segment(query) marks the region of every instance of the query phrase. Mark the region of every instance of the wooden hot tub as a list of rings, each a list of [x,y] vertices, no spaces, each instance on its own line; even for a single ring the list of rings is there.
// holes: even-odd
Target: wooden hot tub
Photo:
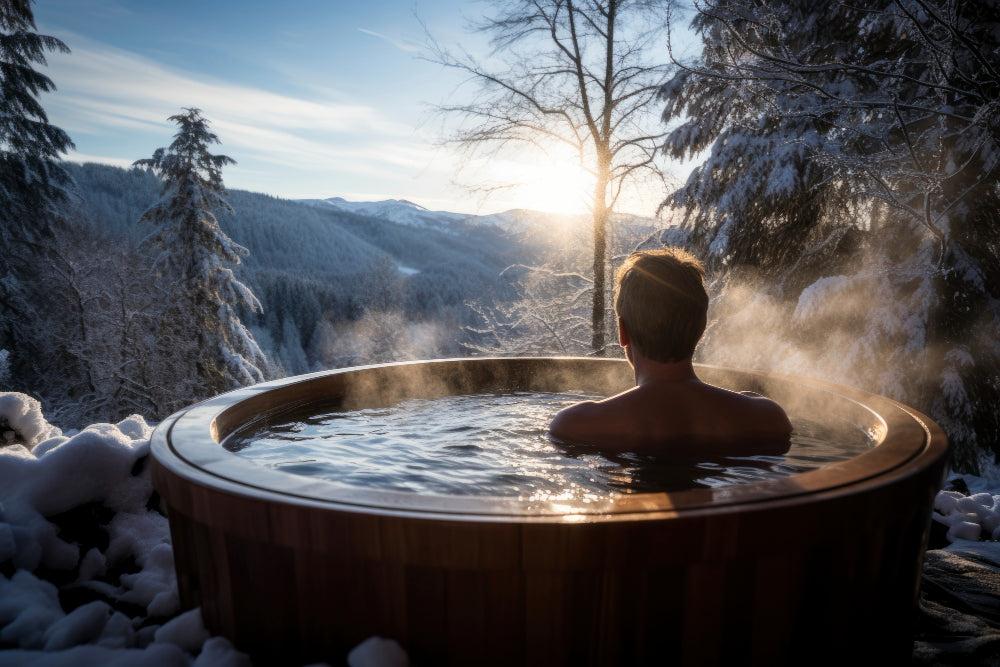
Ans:
[[[168,509],[182,605],[200,606],[208,628],[261,660],[289,664],[322,659],[341,665],[348,650],[373,634],[398,640],[416,665],[473,665],[802,664],[909,660],[915,608],[933,498],[945,475],[947,440],[927,417],[886,398],[827,383],[789,376],[698,366],[701,379],[728,388],[756,390],[780,401],[791,415],[807,413],[812,420],[847,419],[877,435],[880,444],[855,458],[777,481],[670,493],[644,493],[596,503],[522,501],[514,498],[446,496],[350,489],[256,465],[219,446],[225,435],[268,412],[334,401],[348,407],[388,405],[405,398],[511,390],[615,392],[631,386],[631,373],[624,360],[507,358],[433,361],[346,369],[284,379],[224,394],[172,415],[153,434],[154,482]]]

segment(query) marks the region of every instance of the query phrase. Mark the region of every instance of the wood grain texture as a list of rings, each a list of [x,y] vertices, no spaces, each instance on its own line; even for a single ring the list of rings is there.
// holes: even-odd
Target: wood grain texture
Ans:
[[[208,452],[201,466],[199,449],[170,439],[198,431],[179,414],[165,421],[153,435],[154,481],[168,508],[182,603],[187,607],[201,605],[208,629],[226,636],[261,663],[286,664],[322,660],[341,665],[348,650],[373,634],[398,640],[416,665],[837,664],[858,660],[900,664],[909,660],[913,617],[933,498],[943,478],[947,446],[939,429],[924,417],[884,399],[846,389],[839,407],[818,385],[762,374],[752,379],[769,392],[813,399],[857,420],[876,419],[867,404],[887,423],[887,437],[868,460],[783,485],[754,485],[726,493],[646,494],[606,514],[551,513],[500,503],[496,515],[473,503],[400,505],[395,495],[351,505],[352,498],[319,499],[291,488],[266,488],[264,478],[248,485],[226,473],[225,459]],[[361,372],[365,392],[394,385],[393,395],[408,395],[422,386],[444,391],[484,391],[496,386],[577,388],[576,376],[607,385],[622,381],[622,367],[600,360],[470,360],[431,370],[404,366],[409,379],[393,385],[394,366]],[[205,434],[221,437],[256,415],[295,402],[333,399],[351,393],[351,374],[338,372],[221,400],[196,415]],[[748,376],[719,368],[706,371],[717,384],[745,383]]]

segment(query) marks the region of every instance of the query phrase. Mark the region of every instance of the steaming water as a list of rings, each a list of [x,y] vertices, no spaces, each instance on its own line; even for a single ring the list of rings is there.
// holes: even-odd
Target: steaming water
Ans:
[[[784,456],[730,457],[693,463],[633,454],[605,455],[555,442],[547,435],[547,426],[557,410],[582,400],[602,398],[575,393],[543,393],[525,392],[410,400],[388,408],[327,412],[261,424],[252,424],[224,440],[224,447],[261,465],[304,476],[317,477],[357,487],[435,494],[512,496],[535,500],[599,499],[614,494],[678,490],[773,480],[857,455],[872,445],[873,440],[863,429],[846,421],[833,426],[791,416],[794,428],[789,452]]]

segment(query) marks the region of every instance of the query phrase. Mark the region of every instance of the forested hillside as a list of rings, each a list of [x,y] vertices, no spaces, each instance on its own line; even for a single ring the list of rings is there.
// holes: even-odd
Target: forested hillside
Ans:
[[[266,376],[276,377],[353,364],[472,354],[586,353],[587,298],[592,285],[585,277],[592,252],[585,223],[579,218],[519,210],[482,217],[427,211],[419,225],[394,217],[388,209],[353,203],[354,211],[235,190],[226,196],[234,211],[217,213],[222,231],[249,253],[232,271],[258,297],[263,311],[238,313],[267,357]],[[198,397],[158,397],[154,391],[163,361],[145,353],[153,315],[167,304],[168,295],[146,239],[156,230],[138,219],[160,197],[161,181],[153,172],[91,164],[66,164],[73,185],[61,211],[64,218],[45,261],[36,266],[37,280],[52,297],[32,325],[41,335],[29,369],[19,369],[20,375],[35,378],[35,392],[64,425],[136,412],[158,417]],[[657,230],[657,221],[618,216],[610,227],[613,263]]]

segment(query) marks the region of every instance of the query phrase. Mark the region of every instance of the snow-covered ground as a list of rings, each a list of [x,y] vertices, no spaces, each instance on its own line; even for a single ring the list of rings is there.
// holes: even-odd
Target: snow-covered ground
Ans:
[[[952,474],[935,500],[930,543],[924,562],[920,613],[914,650],[914,664],[939,666],[948,665],[1000,665],[1000,540],[1000,480]]]
[[[153,488],[148,462],[151,428],[141,416],[133,416],[116,424],[94,424],[68,438],[43,418],[38,401],[20,393],[0,393],[0,665],[93,666],[119,665],[225,667],[251,664],[226,638],[209,636],[198,609],[181,613],[168,525]],[[405,653],[393,642],[372,638],[352,651],[347,662],[353,667],[407,664]]]
[[[1000,492],[996,481],[972,476],[953,476],[948,482],[953,485],[958,477],[962,479],[969,493],[955,490],[942,490],[935,499],[933,517],[935,521],[948,526],[947,539],[952,542],[959,540],[976,541],[981,540],[1000,541]]]
[[[69,437],[45,421],[37,401],[19,393],[0,393],[0,667],[19,665],[162,665],[231,666],[251,664],[225,637],[212,637],[204,627],[199,610],[180,611],[168,525],[152,485],[148,462],[151,427],[138,415],[114,424],[95,424]],[[991,655],[1000,645],[1000,541],[1000,481],[954,475],[936,499],[934,519],[940,533],[937,547],[928,552],[924,589],[942,587],[944,594],[925,600],[924,613],[936,629],[916,638],[915,659],[930,664],[949,664],[948,655]],[[407,666],[406,653],[392,640],[370,638],[344,657],[351,667]]]

